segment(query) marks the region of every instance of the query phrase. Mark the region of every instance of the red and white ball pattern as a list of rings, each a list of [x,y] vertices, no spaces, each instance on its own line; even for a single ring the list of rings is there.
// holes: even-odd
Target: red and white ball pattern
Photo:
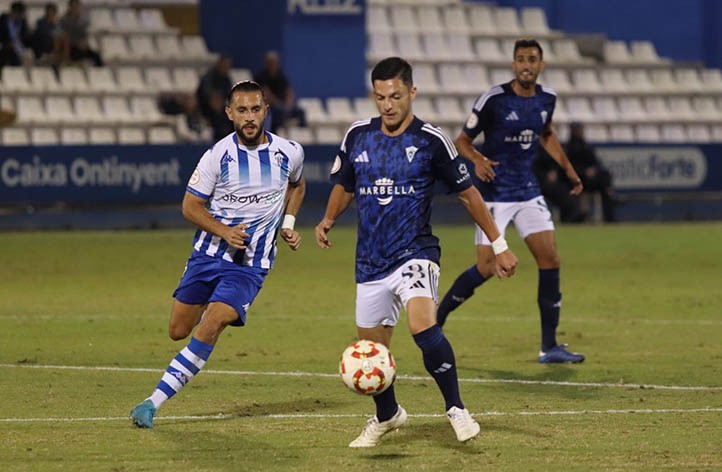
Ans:
[[[394,382],[396,375],[396,367],[392,356],[387,347],[382,344],[366,340],[360,340],[346,348],[341,357],[339,369],[341,379],[348,388],[358,394],[375,395],[385,391]]]

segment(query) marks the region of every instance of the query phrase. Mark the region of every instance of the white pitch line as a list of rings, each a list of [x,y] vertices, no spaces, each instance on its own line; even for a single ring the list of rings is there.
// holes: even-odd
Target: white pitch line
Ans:
[[[637,409],[577,410],[502,412],[492,411],[472,413],[474,417],[523,416],[566,416],[589,415],[628,414],[665,414],[688,413],[722,413],[722,408],[705,407],[707,408],[679,409]],[[154,418],[158,421],[191,420],[264,419],[323,419],[368,417],[364,414],[274,414],[258,415],[218,414],[213,415],[163,416]],[[47,418],[0,418],[0,423],[61,423],[84,422],[129,421],[129,417],[107,417],[55,418],[49,417]],[[413,418],[430,418],[445,417],[445,414],[435,414],[422,413],[407,415]]]
[[[548,380],[503,379],[459,378],[459,383],[498,384],[539,385],[552,386],[613,388],[669,390],[678,391],[722,391],[722,386],[691,386],[621,383],[583,382],[556,381]],[[32,364],[0,364],[0,368],[14,368],[60,370],[102,371],[123,372],[149,372],[161,374],[163,370],[151,368],[138,368],[103,366],[38,365]],[[263,371],[239,371],[204,369],[201,373],[208,374],[247,376],[269,376],[337,378],[339,374],[295,371],[285,372]],[[399,375],[400,379],[416,381],[430,381],[430,377],[422,376]]]

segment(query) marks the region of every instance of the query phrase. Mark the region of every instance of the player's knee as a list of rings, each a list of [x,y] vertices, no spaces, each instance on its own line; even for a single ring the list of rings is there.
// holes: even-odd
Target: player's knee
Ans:
[[[494,264],[495,260],[493,256],[491,257],[486,257],[477,261],[476,268],[480,275],[486,279],[494,274]]]
[[[171,340],[176,341],[184,339],[190,334],[192,328],[187,327],[182,325],[171,325],[169,328],[169,336]]]

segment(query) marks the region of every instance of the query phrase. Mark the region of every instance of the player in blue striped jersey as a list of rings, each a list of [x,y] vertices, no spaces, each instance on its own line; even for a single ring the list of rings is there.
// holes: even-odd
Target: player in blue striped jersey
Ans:
[[[222,331],[228,326],[244,326],[249,309],[274,261],[278,234],[295,251],[302,240],[293,227],[305,193],[305,181],[302,175],[304,154],[300,145],[264,130],[262,125],[269,109],[262,89],[256,82],[242,81],[233,86],[228,96],[226,114],[236,129],[204,153],[189,181],[182,206],[184,217],[198,227],[193,242],[193,249],[179,284],[173,295],[175,299],[170,317],[169,334],[173,340],[185,339],[197,327],[188,345],[172,360],[153,393],[131,411],[131,419],[137,427],[152,428],[157,408],[181,389],[203,366],[208,359]]]
[[[330,248],[328,234],[338,216],[346,210],[355,196],[358,206],[358,236],[356,258],[357,297],[356,302],[356,324],[359,339],[368,339],[388,346],[402,306],[406,309],[410,331],[422,352],[425,367],[435,380],[445,400],[447,415],[459,441],[466,441],[476,436],[481,429],[461,401],[453,349],[436,322],[436,311],[440,253],[439,240],[432,234],[430,220],[434,181],[439,180],[456,193],[474,219],[497,245],[496,270],[499,277],[512,276],[516,265],[516,258],[503,241],[479,193],[471,184],[471,177],[450,139],[437,128],[414,117],[411,105],[416,93],[410,64],[395,56],[379,62],[373,70],[371,78],[377,107],[381,116],[354,123],[345,135],[332,169],[333,187],[324,217],[315,230],[317,243],[323,248]],[[405,424],[407,413],[396,403],[393,385],[384,392],[373,397],[376,404],[376,415],[370,419],[360,436],[350,443],[349,447],[374,447],[383,435]]]
[[[557,251],[553,221],[532,169],[537,149],[540,144],[559,164],[573,184],[572,195],[579,195],[583,189],[581,181],[564,152],[552,127],[552,119],[557,95],[547,87],[537,84],[537,78],[544,66],[542,48],[535,39],[520,39],[515,44],[512,63],[515,79],[507,83],[494,86],[477,100],[464,128],[455,142],[462,156],[474,162],[476,178],[475,182],[488,204],[502,235],[511,221],[532,253],[539,269],[538,302],[541,320],[541,348],[538,359],[540,363],[576,363],[584,361],[584,355],[567,351],[556,339],[561,303],[559,274],[560,262]],[[492,242],[476,227],[477,262],[458,277],[439,306],[438,321],[443,325],[449,313],[474,294],[474,290],[494,274]],[[483,131],[484,143],[480,152],[473,147],[472,142]]]

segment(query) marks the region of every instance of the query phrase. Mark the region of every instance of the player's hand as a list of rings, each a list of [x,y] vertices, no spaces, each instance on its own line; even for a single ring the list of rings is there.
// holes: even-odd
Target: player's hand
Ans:
[[[570,181],[571,181],[573,186],[570,192],[571,195],[579,195],[583,192],[584,188],[581,179],[577,176],[575,175],[574,177],[570,177]]]
[[[480,180],[484,182],[488,182],[492,181],[495,177],[495,172],[493,167],[500,164],[480,154],[481,158],[474,161],[475,169],[475,174]]]
[[[317,244],[323,249],[330,248],[333,244],[328,240],[327,235],[328,233],[334,225],[336,221],[325,218],[315,227],[315,235]]]
[[[515,270],[517,263],[517,258],[511,250],[507,248],[507,250],[497,255],[495,259],[495,271],[498,278],[506,278],[510,277],[515,274]]]
[[[230,246],[240,250],[246,250],[246,239],[250,236],[245,231],[248,227],[248,225],[242,223],[235,226],[227,227],[226,233],[222,238],[227,241]]]
[[[288,245],[292,250],[296,251],[300,247],[301,241],[301,235],[297,231],[286,228],[280,230],[280,234],[282,238]]]

